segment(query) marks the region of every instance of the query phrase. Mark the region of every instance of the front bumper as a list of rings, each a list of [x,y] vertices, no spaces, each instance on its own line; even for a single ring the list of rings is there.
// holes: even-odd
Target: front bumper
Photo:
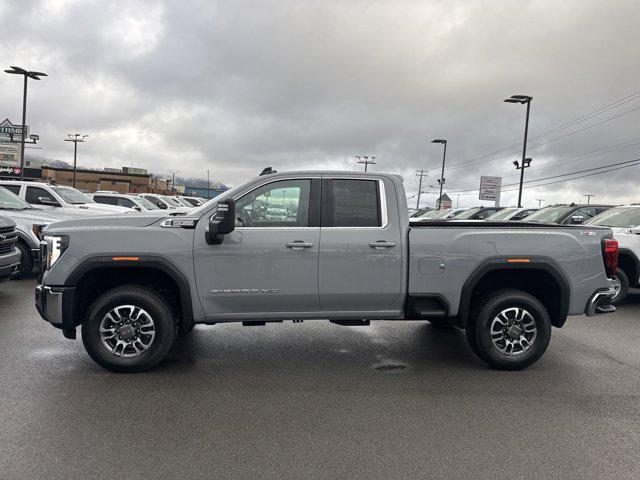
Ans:
[[[43,285],[37,285],[35,289],[35,307],[42,318],[56,327],[64,330],[71,329],[75,329],[74,318],[74,301],[75,287],[54,287]]]
[[[615,312],[616,308],[611,304],[611,300],[615,295],[615,291],[610,280],[610,285],[607,289],[603,289],[598,291],[592,295],[587,304],[586,310],[585,312],[587,316],[593,316]]]
[[[19,268],[21,260],[21,254],[19,250],[15,249],[13,253],[6,254],[0,257],[0,264],[3,266],[0,266],[0,283],[9,280],[12,274],[16,272]]]

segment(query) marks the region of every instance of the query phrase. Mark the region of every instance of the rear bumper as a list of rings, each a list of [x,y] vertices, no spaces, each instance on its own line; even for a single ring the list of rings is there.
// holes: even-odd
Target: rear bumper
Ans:
[[[35,289],[35,307],[42,318],[54,326],[61,329],[74,329],[76,325],[74,323],[74,301],[75,287],[52,287],[44,285],[37,285]]]
[[[587,316],[593,316],[615,312],[616,308],[611,304],[611,300],[615,295],[615,290],[611,284],[608,288],[600,290],[593,294],[589,300],[585,312]]]

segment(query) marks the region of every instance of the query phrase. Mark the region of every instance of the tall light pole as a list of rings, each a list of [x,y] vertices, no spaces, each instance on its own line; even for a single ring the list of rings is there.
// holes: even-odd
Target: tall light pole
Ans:
[[[419,175],[419,187],[417,197],[416,210],[419,210],[420,200],[422,192],[423,177],[427,178],[427,170],[419,170],[415,172],[418,177]]]
[[[545,200],[543,199],[536,199],[537,202],[538,200],[538,207],[540,207],[542,202]]]
[[[357,160],[358,159],[357,163],[360,164],[364,164],[364,171],[367,172],[367,168],[369,164],[374,165],[375,165],[375,156],[356,156]],[[362,157],[365,160],[361,160]]]
[[[526,159],[526,152],[528,133],[528,129],[530,113],[530,104],[533,97],[525,95],[513,95],[503,101],[507,103],[513,103],[526,104],[526,114],[524,136],[522,159],[522,165],[520,168],[517,162],[514,162],[517,169],[520,169],[520,180],[518,200],[518,208],[522,207],[521,201],[524,177],[524,170],[530,165],[531,159]]]
[[[583,196],[587,197],[587,205],[591,204],[590,203],[590,198],[597,195],[593,194],[586,194]]]
[[[430,142],[435,143],[443,144],[444,146],[442,163],[442,167],[440,179],[437,180],[440,186],[440,189],[438,201],[438,210],[442,209],[441,208],[441,203],[443,187],[445,180],[444,176],[445,164],[446,157],[447,141],[446,139],[435,139]]]
[[[74,142],[74,151],[73,182],[73,186],[75,189],[76,185],[77,159],[77,143],[83,143],[85,138],[86,138],[90,135],[81,135],[77,133],[73,135],[71,134],[67,134],[68,138],[63,141]]]
[[[28,78],[35,80],[40,80],[40,77],[47,76],[45,73],[33,71],[28,71],[20,67],[15,66],[11,66],[10,69],[4,70],[6,73],[22,75],[24,76],[23,91],[22,125],[20,156],[20,180],[24,180],[24,154],[25,146],[26,124],[26,112],[27,90],[27,82]]]
[[[179,170],[170,170],[172,169],[168,170],[172,175],[172,185],[171,190],[174,191],[175,189],[175,177],[176,173],[179,173]]]
[[[208,200],[211,199],[210,192],[210,173],[208,169],[207,172],[207,198]]]

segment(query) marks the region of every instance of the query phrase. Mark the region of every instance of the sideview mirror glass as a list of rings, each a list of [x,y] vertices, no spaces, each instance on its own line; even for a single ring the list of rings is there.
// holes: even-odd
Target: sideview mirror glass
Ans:
[[[60,204],[56,201],[54,200],[49,197],[38,197],[38,201],[40,204],[52,206],[58,206],[59,208]]]
[[[207,233],[207,241],[211,244],[218,244],[222,243],[222,236],[231,233],[235,228],[235,201],[232,199],[228,199],[219,203],[216,210],[211,217],[209,221],[209,227]]]

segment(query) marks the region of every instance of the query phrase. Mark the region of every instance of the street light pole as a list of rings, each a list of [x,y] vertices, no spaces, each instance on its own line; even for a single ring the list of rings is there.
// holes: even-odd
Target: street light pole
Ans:
[[[75,135],[67,134],[68,138],[63,141],[74,142],[74,155],[73,178],[73,186],[75,189],[76,185],[77,161],[77,143],[83,143],[85,138],[86,138],[90,135],[81,135],[77,133]]]
[[[597,195],[593,194],[586,194],[583,196],[587,197],[587,205],[591,204],[590,203],[590,198]]]
[[[172,169],[168,170],[172,175],[172,185],[171,190],[174,191],[175,189],[175,177],[176,173],[179,173],[179,170],[170,170]]]
[[[24,155],[25,147],[26,125],[26,113],[27,91],[27,82],[28,78],[36,80],[40,80],[40,77],[48,75],[42,72],[28,71],[20,67],[12,66],[9,69],[5,70],[6,73],[24,75],[23,92],[22,119],[22,125],[20,155],[20,181],[24,180]]]
[[[444,145],[441,175],[438,181],[440,188],[438,202],[438,210],[442,209],[441,208],[442,196],[443,188],[445,181],[444,175],[446,155],[447,145],[447,139],[435,139],[430,142],[433,143],[439,143]]]
[[[509,98],[504,100],[504,102],[526,104],[526,114],[524,135],[522,159],[522,165],[520,168],[515,161],[516,168],[521,170],[520,175],[520,179],[518,199],[518,208],[522,208],[522,202],[521,204],[524,176],[524,169],[530,166],[531,159],[526,159],[526,151],[528,135],[528,131],[530,112],[530,105],[533,97],[525,95],[513,95]]]

